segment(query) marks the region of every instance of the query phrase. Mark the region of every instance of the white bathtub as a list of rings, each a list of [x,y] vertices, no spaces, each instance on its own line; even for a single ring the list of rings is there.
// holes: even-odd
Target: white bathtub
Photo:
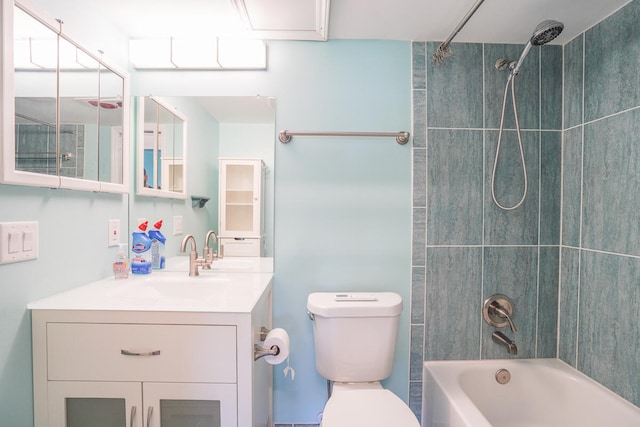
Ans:
[[[640,409],[558,359],[519,359],[515,360],[450,361],[429,361],[424,363],[423,384],[422,427],[606,427],[640,427]],[[496,372],[501,369],[508,369],[512,378],[504,386],[496,381]]]

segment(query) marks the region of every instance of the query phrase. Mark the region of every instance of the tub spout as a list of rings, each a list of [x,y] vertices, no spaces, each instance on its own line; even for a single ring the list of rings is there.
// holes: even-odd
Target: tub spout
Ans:
[[[496,343],[505,346],[507,350],[510,355],[517,355],[517,348],[516,344],[500,331],[495,331],[492,335],[492,340]]]

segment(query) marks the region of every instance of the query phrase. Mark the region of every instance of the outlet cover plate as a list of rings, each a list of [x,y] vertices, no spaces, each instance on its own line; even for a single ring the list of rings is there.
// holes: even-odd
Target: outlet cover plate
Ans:
[[[108,221],[108,247],[118,246],[120,242],[120,219],[113,219]]]

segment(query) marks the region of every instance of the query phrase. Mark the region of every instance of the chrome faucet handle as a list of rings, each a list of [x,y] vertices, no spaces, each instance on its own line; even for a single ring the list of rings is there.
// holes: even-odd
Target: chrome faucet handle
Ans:
[[[501,328],[509,325],[512,331],[517,333],[517,329],[512,319],[514,312],[514,304],[512,300],[506,296],[501,294],[496,294],[491,296],[484,302],[483,309],[483,316],[485,321],[491,326]]]
[[[185,254],[187,244],[190,242],[191,249],[189,253],[189,276],[199,276],[198,265],[203,265],[198,258],[196,242],[194,236],[188,233],[184,238],[181,244],[180,251]]]
[[[513,333],[518,332],[512,320],[509,312],[501,305],[497,301],[493,301],[489,309],[490,313],[492,312],[499,317],[506,319]]]
[[[215,251],[214,249],[209,246],[210,241],[213,236],[213,243],[216,244],[217,242],[217,236],[214,230],[209,230],[205,238],[205,242],[203,250],[203,258],[205,262],[203,269],[211,269],[211,263],[216,259],[221,258]]]

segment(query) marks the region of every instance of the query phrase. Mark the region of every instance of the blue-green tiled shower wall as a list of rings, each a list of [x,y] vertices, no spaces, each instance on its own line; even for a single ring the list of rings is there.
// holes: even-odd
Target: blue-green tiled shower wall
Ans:
[[[561,261],[559,357],[635,404],[640,405],[640,264],[640,63],[640,0],[636,0],[566,44],[564,48],[564,118],[562,204],[562,248]]]
[[[482,321],[481,309],[484,299],[495,293],[504,293],[515,301],[517,334],[505,331],[518,344],[518,357],[559,357],[636,404],[640,404],[640,285],[640,210],[640,66],[640,0],[635,1],[562,47],[549,45],[532,49],[517,79],[516,94],[530,188],[523,206],[509,213],[496,208],[491,197],[491,173],[495,154],[506,73],[494,69],[497,58],[518,58],[524,45],[453,43],[453,56],[436,65],[430,59],[438,43],[413,42],[413,238],[411,326],[410,406],[419,415],[422,389],[422,364],[423,360],[501,358],[512,357],[491,341],[492,329]],[[521,197],[523,182],[510,97],[496,182],[497,198],[505,205],[514,205]]]
[[[486,297],[496,293],[506,294],[514,300],[516,311],[514,318],[519,333],[506,332],[518,345],[520,357],[552,357],[556,356],[560,210],[560,177],[562,114],[562,47],[532,48],[516,81],[516,96],[527,170],[528,192],[524,205],[513,211],[502,211],[493,204],[490,185],[507,74],[496,70],[494,64],[500,58],[518,58],[524,46],[497,44],[453,44],[453,55],[440,65],[430,59],[438,44],[417,42],[413,45],[414,163],[413,222],[414,226],[411,325],[410,407],[419,415],[421,400],[422,361],[426,360],[500,358],[508,356],[506,350],[491,342],[492,329],[482,321],[481,306]],[[524,185],[513,111],[509,95],[505,117],[505,129],[496,177],[496,195],[503,205],[514,206],[520,199]]]

